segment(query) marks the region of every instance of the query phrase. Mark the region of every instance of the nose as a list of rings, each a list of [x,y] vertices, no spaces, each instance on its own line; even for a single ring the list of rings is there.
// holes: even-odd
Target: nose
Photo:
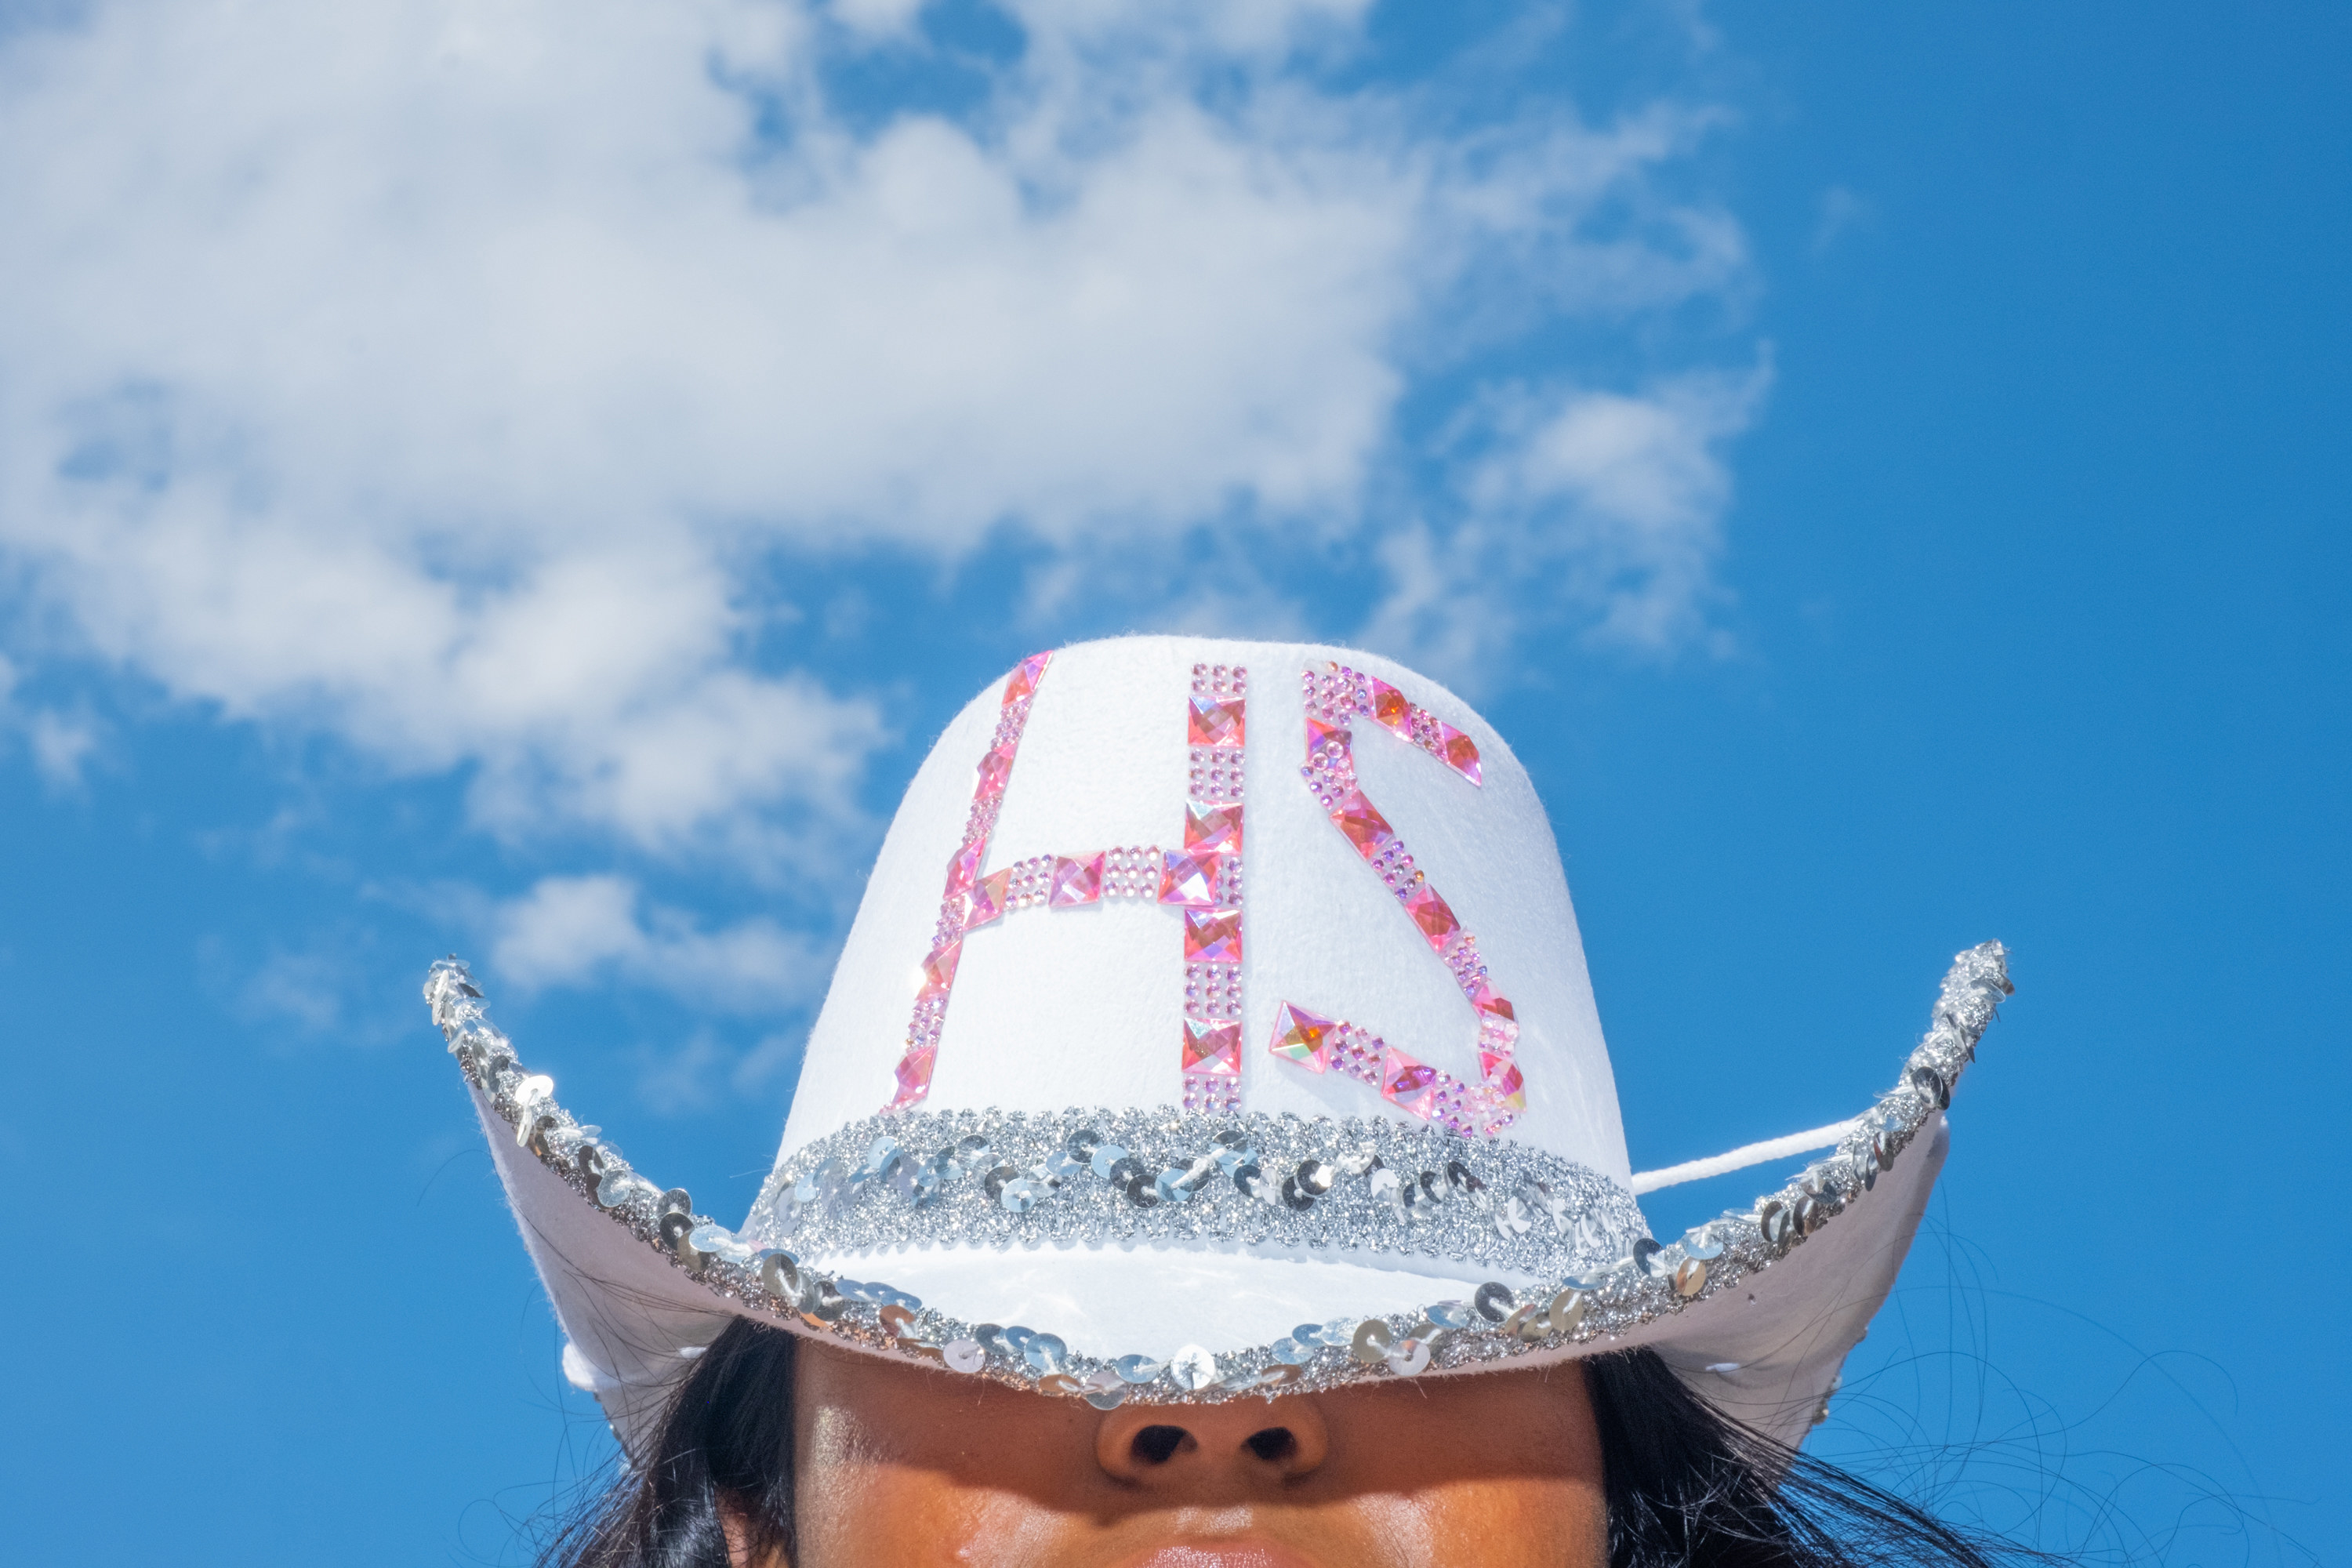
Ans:
[[[1330,1434],[1313,1399],[1291,1396],[1270,1401],[1245,1395],[1212,1405],[1126,1405],[1108,1414],[1098,1428],[1096,1451],[1102,1468],[1115,1479],[1158,1490],[1247,1490],[1271,1487],[1308,1474],[1323,1464],[1328,1453]]]

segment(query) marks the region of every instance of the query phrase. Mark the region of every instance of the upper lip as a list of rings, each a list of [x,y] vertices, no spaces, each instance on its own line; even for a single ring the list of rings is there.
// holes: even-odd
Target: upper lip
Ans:
[[[1165,1543],[1121,1560],[1115,1568],[1318,1568],[1318,1564],[1288,1549],[1261,1539],[1193,1540]]]

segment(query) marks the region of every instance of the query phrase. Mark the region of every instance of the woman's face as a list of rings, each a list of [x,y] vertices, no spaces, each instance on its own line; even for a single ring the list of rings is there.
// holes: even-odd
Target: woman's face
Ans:
[[[1211,1405],[1129,1405],[1110,1412],[812,1342],[800,1348],[796,1384],[798,1568],[1416,1568],[1437,1564],[1602,1568],[1606,1541],[1601,1449],[1582,1377],[1574,1367],[1436,1378],[1266,1400],[1249,1396]]]

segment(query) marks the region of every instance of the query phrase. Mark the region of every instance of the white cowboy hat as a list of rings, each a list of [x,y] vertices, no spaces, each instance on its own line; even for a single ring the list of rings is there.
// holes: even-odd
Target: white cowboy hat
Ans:
[[[1205,1400],[1539,1363],[1640,1345],[1656,1350],[1718,1409],[1788,1444],[1800,1442],[1897,1272],[1946,1152],[1948,1095],[2009,983],[1997,942],[1961,953],[1894,1087],[1850,1121],[1643,1178],[1631,1173],[1612,1078],[1557,848],[1530,780],[1497,736],[1450,692],[1387,660],[1335,647],[1135,637],[1037,655],[961,711],[931,751],[893,822],[812,1036],[774,1172],[732,1231],[636,1172],[516,1060],[461,963],[436,965],[425,994],[474,1093],[509,1201],[566,1332],[566,1375],[597,1395],[625,1447],[639,1453],[690,1360],[735,1317],[1110,1407],[1123,1400]],[[1656,1185],[1828,1147],[1790,1183],[1664,1245],[1651,1237],[1635,1195]]]

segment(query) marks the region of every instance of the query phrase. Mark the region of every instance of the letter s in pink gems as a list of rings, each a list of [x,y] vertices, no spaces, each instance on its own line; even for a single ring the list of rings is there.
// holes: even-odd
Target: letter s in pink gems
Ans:
[[[1322,1016],[1285,1002],[1268,1051],[1312,1072],[1338,1071],[1365,1083],[1399,1108],[1464,1135],[1496,1135],[1517,1120],[1527,1105],[1523,1075],[1513,1060],[1517,1027],[1512,1005],[1492,988],[1473,937],[1421,870],[1392,827],[1359,785],[1353,762],[1350,720],[1362,715],[1440,760],[1475,786],[1483,784],[1477,750],[1471,738],[1409,701],[1397,688],[1335,663],[1303,676],[1307,756],[1301,774],[1332,822],[1397,899],[1405,915],[1448,969],[1476,1017],[1480,1082],[1469,1083],[1436,1069],[1349,1023]]]

